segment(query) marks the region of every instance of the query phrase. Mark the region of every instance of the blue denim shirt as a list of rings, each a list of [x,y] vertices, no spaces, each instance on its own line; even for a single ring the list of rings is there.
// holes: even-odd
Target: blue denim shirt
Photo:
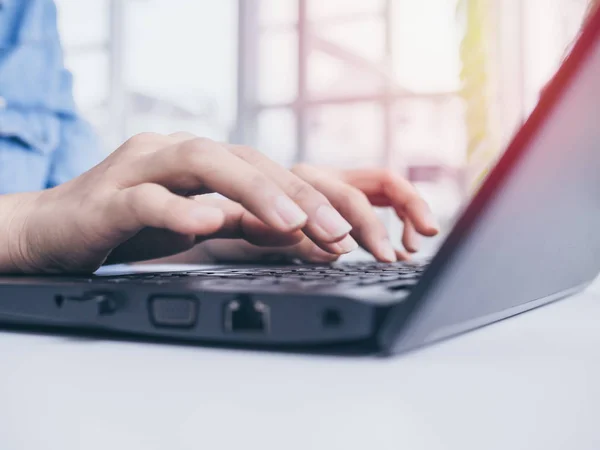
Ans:
[[[97,163],[101,158],[100,146],[91,128],[79,115],[73,100],[71,74],[64,68],[62,51],[57,29],[56,8],[52,0],[0,0],[0,194],[38,190],[54,186],[75,177]]]

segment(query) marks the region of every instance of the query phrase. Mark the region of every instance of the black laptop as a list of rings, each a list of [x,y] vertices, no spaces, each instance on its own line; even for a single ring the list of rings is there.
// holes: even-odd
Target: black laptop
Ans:
[[[418,347],[518,314],[578,292],[588,285],[600,272],[600,11],[596,12],[561,69],[544,92],[537,107],[511,143],[430,264],[362,262],[330,265],[236,266],[162,273],[137,273],[83,277],[0,277],[0,326],[9,329],[44,330],[143,339],[284,349],[333,349],[392,354]]]

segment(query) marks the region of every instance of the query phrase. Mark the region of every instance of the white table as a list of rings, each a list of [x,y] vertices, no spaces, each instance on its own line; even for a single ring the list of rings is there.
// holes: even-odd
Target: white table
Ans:
[[[279,450],[336,449],[475,449],[479,450],[498,449],[600,449],[600,282],[584,294],[403,357],[387,360],[275,354],[246,351],[118,342],[0,333],[0,449],[5,450],[42,449],[130,449],[275,449]]]

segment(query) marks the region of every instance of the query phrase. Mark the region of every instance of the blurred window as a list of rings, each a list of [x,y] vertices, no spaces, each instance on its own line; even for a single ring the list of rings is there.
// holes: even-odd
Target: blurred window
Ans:
[[[268,108],[259,113],[257,122],[258,128],[257,147],[270,158],[278,161],[286,167],[290,167],[294,162],[296,154],[296,119],[294,113],[288,108]]]
[[[73,75],[73,87],[75,100],[78,106],[101,134],[107,132],[110,124],[108,120],[108,107],[110,92],[110,82],[109,78],[110,64],[109,42],[110,36],[110,9],[109,0],[56,0],[58,12],[58,24],[64,51],[65,65]]]
[[[65,64],[74,76],[74,93],[76,101],[84,114],[96,127],[102,137],[111,137],[108,147],[112,148],[131,135],[142,131],[169,132],[184,130],[221,140],[227,140],[234,126],[236,113],[237,59],[237,0],[231,0],[116,0],[56,0],[59,13],[59,26],[65,52]]]
[[[559,67],[576,37],[581,26],[583,16],[590,0],[529,0],[523,3],[524,25],[524,58],[524,104],[526,109],[525,113],[529,113],[537,103],[540,92]]]
[[[316,106],[308,110],[308,140],[305,161],[319,165],[349,168],[381,166],[383,158],[384,118],[381,106],[373,102],[345,105],[341,104]]]
[[[124,81],[127,98],[127,135],[145,131],[154,131],[166,133],[184,130],[219,140],[227,140],[233,126],[236,114],[237,32],[237,3],[233,0],[152,0],[140,1],[130,0],[125,11],[126,24],[124,38]]]
[[[461,28],[456,18],[456,0],[325,0],[253,0],[252,4],[258,7],[256,23],[242,36],[242,53],[256,57],[247,62],[240,72],[250,79],[256,78],[257,94],[246,93],[242,101],[245,134],[240,137],[285,165],[300,161],[340,167],[363,167],[386,166],[426,183],[431,176],[435,184],[441,173],[448,179],[456,178],[465,157],[464,109],[459,94]],[[440,170],[440,166],[451,166],[453,170]]]

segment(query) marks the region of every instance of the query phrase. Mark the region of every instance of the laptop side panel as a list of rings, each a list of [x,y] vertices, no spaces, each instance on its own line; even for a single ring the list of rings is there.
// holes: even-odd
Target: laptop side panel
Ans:
[[[493,322],[568,295],[590,282],[600,269],[600,11],[594,18],[544,95],[535,111],[513,141],[506,153],[465,212],[408,302],[408,307],[401,305],[390,313],[380,332],[379,342],[386,351],[395,352],[419,346]]]

